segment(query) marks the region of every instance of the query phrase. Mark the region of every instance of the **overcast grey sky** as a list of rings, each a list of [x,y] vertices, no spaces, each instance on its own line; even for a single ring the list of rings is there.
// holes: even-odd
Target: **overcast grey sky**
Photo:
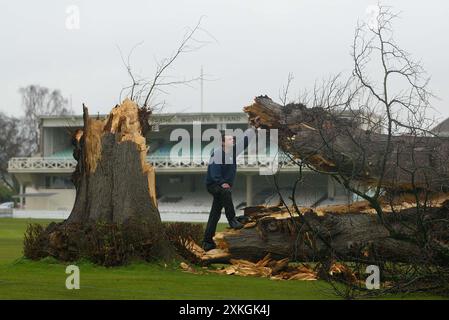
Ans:
[[[306,0],[236,0],[144,1],[70,0],[10,1],[0,0],[0,86],[1,90],[0,109],[9,115],[21,115],[21,100],[18,91],[19,87],[34,84],[60,89],[66,97],[70,97],[76,114],[81,112],[81,103],[85,102],[93,113],[106,113],[118,102],[120,89],[130,83],[116,46],[126,53],[138,42],[145,42],[135,50],[131,63],[136,72],[149,76],[154,72],[155,59],[167,56],[176,48],[187,26],[194,26],[201,16],[205,16],[201,25],[217,40],[200,50],[180,57],[169,74],[181,78],[198,76],[202,64],[208,77],[215,79],[204,83],[204,111],[239,111],[257,95],[264,94],[277,98],[289,72],[293,72],[292,97],[301,89],[313,87],[314,81],[342,71],[351,71],[350,47],[357,19],[365,19],[367,7],[377,4],[377,0]],[[437,117],[449,117],[449,64],[448,60],[449,42],[449,2],[444,0],[415,1],[398,0],[381,2],[402,12],[395,25],[396,41],[416,58],[421,60],[432,78],[430,88],[440,99],[433,105],[438,111]],[[171,88],[169,96],[161,97],[167,101],[166,112],[200,112],[200,90],[198,84],[193,88]],[[66,29],[67,9],[71,5],[79,6],[80,28],[73,30]]]

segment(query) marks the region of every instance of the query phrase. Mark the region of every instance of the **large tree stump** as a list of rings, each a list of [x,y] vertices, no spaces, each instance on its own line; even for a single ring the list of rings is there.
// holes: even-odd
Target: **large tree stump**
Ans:
[[[133,101],[126,99],[122,104],[115,107],[105,119],[96,119],[89,117],[88,108],[83,106],[84,127],[74,133],[72,141],[74,148],[73,154],[78,163],[72,177],[76,190],[75,204],[68,219],[60,223],[52,223],[44,229],[39,225],[30,225],[25,234],[24,245],[24,255],[32,260],[51,256],[64,261],[72,261],[80,259],[88,259],[96,263],[107,266],[121,265],[136,259],[148,261],[161,260],[169,260],[178,257],[174,244],[182,240],[169,238],[167,229],[162,223],[157,206],[154,169],[146,160],[147,148],[145,136],[149,129],[148,118],[152,112],[146,108],[139,108]]]
[[[160,222],[155,193],[155,187],[154,168],[146,162],[147,149],[143,129],[149,116],[132,101],[128,99],[121,104],[115,107],[106,119],[101,120],[89,118],[87,107],[83,107],[84,121],[84,127],[82,132],[78,132],[75,138],[75,157],[78,162],[73,178],[76,188],[76,200],[73,209],[67,222],[84,222],[100,220],[111,222],[123,222],[132,217],[140,219],[149,219]]]

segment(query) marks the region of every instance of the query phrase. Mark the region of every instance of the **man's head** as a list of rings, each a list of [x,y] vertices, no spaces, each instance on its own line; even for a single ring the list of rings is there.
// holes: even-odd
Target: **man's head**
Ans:
[[[234,137],[235,136],[224,133],[222,133],[222,146],[223,148],[228,150],[233,147],[234,143]]]

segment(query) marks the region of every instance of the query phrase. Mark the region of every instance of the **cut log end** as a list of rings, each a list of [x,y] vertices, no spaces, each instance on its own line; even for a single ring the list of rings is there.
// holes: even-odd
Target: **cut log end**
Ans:
[[[436,192],[443,190],[449,192],[449,138],[423,135],[392,135],[390,139],[377,128],[363,129],[360,111],[354,110],[343,117],[343,111],[318,107],[308,108],[301,103],[290,104],[283,106],[275,102],[265,95],[254,98],[254,103],[242,109],[249,115],[249,120],[253,121],[258,117],[261,127],[269,129],[278,129],[279,145],[282,150],[317,171],[327,173],[362,184],[375,186],[380,182],[381,186],[388,190],[397,191],[409,191],[420,189]],[[386,157],[386,166],[384,166],[384,157]]]

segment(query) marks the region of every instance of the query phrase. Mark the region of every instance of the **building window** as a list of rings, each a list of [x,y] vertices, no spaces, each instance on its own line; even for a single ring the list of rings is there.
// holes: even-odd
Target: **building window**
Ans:
[[[178,184],[183,183],[183,176],[171,176],[170,178],[169,176],[169,180],[168,178],[170,184]]]
[[[73,189],[74,187],[70,177],[60,176],[46,176],[45,179],[45,187],[48,189]]]

